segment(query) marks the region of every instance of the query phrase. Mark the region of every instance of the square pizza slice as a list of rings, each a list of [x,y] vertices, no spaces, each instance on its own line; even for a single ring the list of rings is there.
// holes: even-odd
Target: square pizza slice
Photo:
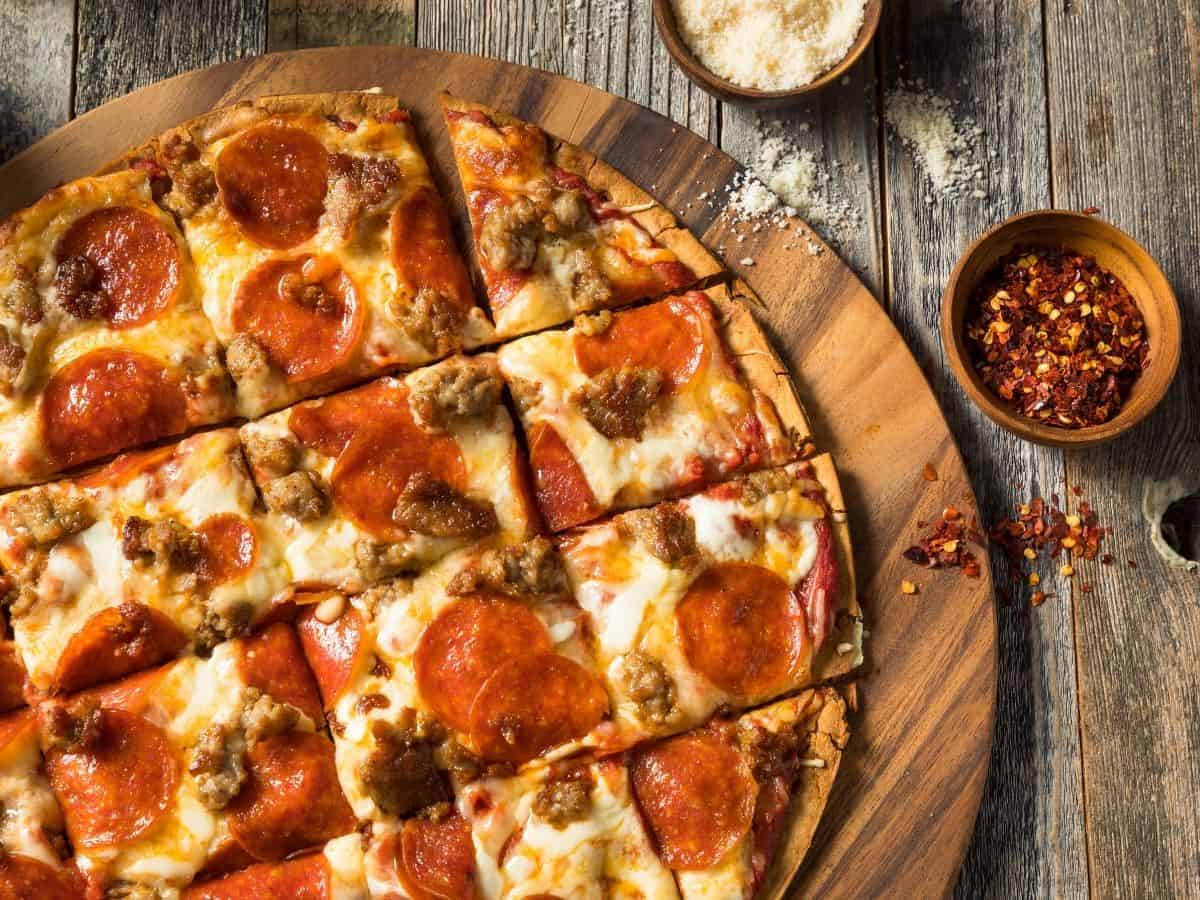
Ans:
[[[352,833],[330,841],[319,851],[277,862],[259,863],[234,873],[194,884],[182,891],[181,900],[369,900],[364,866],[363,835]]]
[[[452,550],[489,536],[521,541],[537,530],[537,516],[493,356],[455,357],[400,378],[386,377],[346,392],[300,404],[243,427],[241,432],[248,459],[274,523],[288,540],[287,557],[297,584],[311,590],[327,588],[353,593],[387,577],[417,571]]]
[[[832,461],[824,456],[753,474],[683,499],[625,513],[558,539],[577,603],[591,615],[596,634],[597,662],[606,675],[614,710],[612,729],[599,736],[601,750],[623,749],[637,741],[698,726],[721,708],[745,708],[849,671],[861,662],[861,629],[845,515]]]
[[[180,216],[194,259],[206,311],[226,349],[227,365],[237,384],[239,412],[251,417],[390,369],[415,367],[489,338],[492,328],[475,302],[466,269],[454,242],[445,205],[434,183],[409,118],[394,98],[379,94],[345,93],[266,98],[219,110],[178,127],[132,155],[133,163],[152,169],[159,179],[165,205]]]
[[[123,171],[64,184],[0,225],[0,487],[34,482],[65,469],[234,415],[233,387],[221,362],[219,342],[201,308],[198,281],[186,243],[173,218],[154,202],[150,180],[145,172]]]
[[[443,109],[471,220],[477,254],[498,335],[508,338],[565,322],[580,313],[613,307],[686,289],[722,270],[719,264],[659,203],[615,170],[582,149],[553,139],[538,127],[474,103],[443,94]]]
[[[485,778],[462,789],[453,808],[374,830],[367,856],[368,881],[377,895],[408,897],[475,897],[484,900],[553,897],[604,900],[617,897],[632,900],[671,900],[679,897],[671,871],[659,860],[634,801],[626,768],[618,758],[600,761],[577,756],[513,776]]]
[[[767,885],[783,888],[806,852],[829,795],[849,733],[844,700],[831,688],[811,690],[734,719],[717,719],[700,729],[636,748],[627,755],[630,786],[660,859],[674,871],[682,900],[750,900],[757,895],[770,896]]]
[[[524,544],[504,547],[474,547],[452,554],[413,580],[387,583],[348,600],[337,594],[303,614],[297,625],[305,651],[319,683],[338,750],[338,764],[345,792],[360,819],[379,821],[408,816],[451,799],[451,789],[492,771],[506,771],[549,755],[561,755],[606,721],[610,701],[592,665],[588,617],[571,599],[561,561],[548,539],[538,538]]]
[[[69,863],[62,814],[47,779],[39,739],[37,717],[32,708],[0,717],[0,874],[0,897],[45,900],[83,900],[83,886],[74,867]]]
[[[94,896],[171,896],[198,877],[223,874],[257,862],[275,862],[353,831],[357,823],[338,786],[332,742],[316,729],[324,725],[319,697],[291,627],[278,622],[258,635],[221,644],[208,659],[189,657],[89,691],[44,702],[38,710],[50,784],[61,806],[77,863]]]
[[[17,645],[34,689],[44,692],[72,691],[152,666],[190,647],[201,650],[270,620],[287,597],[291,576],[283,556],[283,544],[261,510],[234,428],[197,434],[177,444],[120,456],[105,467],[79,477],[0,495],[0,564],[7,574],[7,598]]]
[[[767,390],[778,391],[775,379],[761,385],[741,363],[732,339],[741,335],[726,328],[708,294],[694,292],[638,308],[584,317],[571,329],[534,334],[499,348],[499,367],[513,394],[527,438],[538,504],[549,528],[556,531],[593,519],[608,511],[644,505],[695,490],[742,472],[784,463],[795,456],[794,434],[787,433]],[[802,419],[794,429],[806,433]]]

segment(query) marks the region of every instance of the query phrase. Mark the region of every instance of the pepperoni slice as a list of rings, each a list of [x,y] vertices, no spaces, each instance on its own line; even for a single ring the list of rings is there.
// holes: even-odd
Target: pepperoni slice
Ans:
[[[630,768],[631,785],[664,862],[673,869],[703,869],[716,864],[749,832],[754,816],[757,786],[746,761],[733,747],[712,732],[700,731],[675,737],[635,751]]]
[[[303,445],[329,457],[338,457],[357,432],[390,415],[393,409],[407,404],[407,390],[396,382],[388,379],[382,379],[358,388],[294,407],[288,421],[289,427]]]
[[[25,704],[24,691],[26,684],[26,673],[13,641],[0,641],[0,714],[18,708]]]
[[[188,643],[187,635],[163,613],[138,603],[127,601],[115,607],[107,608],[93,615],[69,641],[59,661],[54,678],[54,690],[68,692],[115,679],[152,666],[178,654]]]
[[[585,375],[592,377],[605,370],[628,366],[660,370],[666,390],[673,390],[689,382],[700,366],[705,353],[705,336],[711,324],[711,308],[703,295],[688,295],[616,314],[609,328],[600,334],[589,335],[577,330],[574,336],[574,349],[577,362]]]
[[[466,471],[462,454],[456,440],[446,433],[428,433],[413,421],[407,401],[391,406],[386,415],[370,426],[362,429],[351,439],[338,459],[331,476],[331,485],[334,502],[343,514],[371,534],[386,539],[400,540],[407,534],[391,519],[398,499],[412,475],[418,472],[428,473],[460,492],[466,487]]]
[[[280,863],[262,863],[228,876],[194,885],[184,890],[182,897],[186,900],[278,900],[283,897],[292,900],[329,900],[333,895],[329,864],[323,853],[315,853]]]
[[[837,610],[840,604],[840,574],[833,530],[828,519],[822,518],[814,523],[817,547],[816,556],[812,568],[799,586],[798,593],[808,621],[808,632],[814,643],[814,652],[821,646],[832,630]]]
[[[546,626],[528,607],[518,602],[474,595],[446,607],[423,632],[413,658],[417,688],[422,698],[439,718],[461,732],[470,731],[472,708],[483,684],[504,663],[522,656],[552,651],[552,644]]]
[[[324,209],[328,175],[328,153],[316,138],[302,130],[279,122],[269,122],[251,129],[229,142],[217,157],[216,180],[225,207],[250,238],[261,245],[277,249],[288,249],[310,239],[317,231]]]
[[[481,688],[472,707],[470,736],[477,749],[485,758],[522,764],[558,745],[583,736],[602,721],[609,708],[607,694],[597,678],[571,659],[554,653],[525,654],[500,666]]]
[[[322,844],[326,841],[355,830],[356,820],[339,787],[332,744],[318,733],[290,732],[257,742],[248,749],[245,759],[248,778],[242,789],[227,809],[231,834],[252,856],[261,861],[276,861],[296,851]]]
[[[208,517],[196,529],[200,544],[200,554],[197,569],[197,574],[201,583],[209,587],[237,580],[243,577],[253,569],[258,553],[258,539],[252,523],[237,514],[224,513]]]
[[[242,281],[233,305],[231,320],[234,329],[251,335],[263,346],[272,364],[283,371],[291,382],[310,380],[330,373],[343,364],[357,345],[364,318],[364,311],[353,283],[332,258],[305,256],[294,259],[276,259],[259,266]]]
[[[604,511],[598,503],[578,462],[554,427],[541,423],[534,423],[528,430],[530,464],[533,470],[537,504],[550,530],[559,531],[594,518]]]
[[[799,665],[805,642],[806,621],[798,599],[783,578],[762,567],[744,563],[721,563],[706,570],[694,582],[676,608],[676,622],[685,656],[693,667],[721,689],[742,699],[766,696],[788,687]]]
[[[69,835],[75,848],[106,846],[131,841],[148,831],[166,812],[173,802],[179,775],[178,753],[162,728],[139,716],[119,709],[103,708],[100,735],[96,745],[76,751],[52,751],[47,756],[47,768],[51,783],[63,807]]]
[[[412,285],[415,290],[432,289],[448,299],[468,308],[473,305],[471,288],[467,272],[453,240],[450,222],[444,203],[432,187],[421,186],[400,201],[393,212],[391,223],[391,242],[393,262],[401,281]]]
[[[22,854],[6,853],[0,855],[0,900],[27,900],[32,897],[41,900],[82,900],[85,893],[74,869],[63,867],[54,867],[40,860]]]
[[[360,664],[370,654],[363,638],[363,623],[361,615],[354,608],[347,608],[333,623],[323,623],[316,617],[314,609],[306,611],[297,622],[297,629],[304,654],[315,675],[326,708],[331,708],[348,688]]]
[[[122,454],[103,467],[78,479],[80,485],[86,487],[108,487],[117,488],[125,485],[147,472],[157,469],[171,459],[175,452],[176,444],[147,450]]]
[[[426,819],[410,819],[404,823],[396,856],[397,874],[402,884],[413,900],[474,900],[477,896],[475,885],[475,853],[469,824],[456,813],[437,822]]]
[[[187,425],[187,402],[179,383],[162,364],[147,355],[127,350],[106,348],[95,350],[74,360],[55,373],[49,380],[44,391],[41,415],[44,438],[49,455],[58,468],[63,468],[183,431]]]
[[[162,222],[144,211],[129,207],[112,207],[94,211],[78,219],[61,238],[56,249],[57,261],[80,257],[87,259],[96,271],[92,289],[97,288],[104,298],[102,314],[109,324],[119,329],[142,325],[158,316],[170,307],[177,293],[180,277],[180,254],[173,236]]]
[[[255,636],[242,639],[239,650],[238,667],[239,673],[246,684],[272,696],[275,700],[293,705],[310,717],[319,727],[323,721],[322,707],[312,675],[306,664],[295,634],[287,623],[276,623]]]

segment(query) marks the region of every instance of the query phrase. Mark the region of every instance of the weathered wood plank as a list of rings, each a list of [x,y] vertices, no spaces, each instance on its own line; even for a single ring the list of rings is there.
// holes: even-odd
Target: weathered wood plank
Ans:
[[[73,112],[77,115],[136,88],[188,70],[264,51],[266,32],[266,3],[237,0],[165,0],[155,3],[118,0],[79,0],[78,15],[79,45],[76,64],[76,89]]]
[[[1003,216],[1049,204],[1040,2],[1028,0],[965,4],[940,0],[936,2],[887,4],[881,35],[885,88],[895,88],[902,79],[921,79],[978,121],[988,138],[979,150],[988,161],[988,199],[939,199],[907,148],[890,136],[885,145],[887,280],[893,317],[934,385],[970,470],[982,512],[990,522],[1033,494],[1063,491],[1062,454],[1022,443],[996,427],[972,406],[947,370],[938,335],[940,294],[953,264],[970,240]],[[1068,590],[1047,577],[1046,589],[1064,595],[1031,612],[1025,604],[998,608],[1001,662],[992,766],[975,838],[959,882],[960,896],[1079,896],[1087,886],[1072,618]],[[1004,561],[992,554],[998,585],[1005,578]],[[1010,70],[1023,75],[996,81]]]
[[[0,46],[5,50],[0,56],[0,162],[4,161],[70,118],[75,24],[74,3],[52,0],[13,0],[0,5]]]
[[[1104,216],[1139,239],[1159,261],[1183,305],[1185,347],[1179,376],[1162,407],[1145,424],[1109,446],[1067,455],[1067,477],[1095,507],[1102,523],[1114,529],[1107,541],[1119,564],[1082,573],[1074,586],[1083,731],[1084,767],[1092,889],[1101,896],[1193,896],[1200,882],[1200,826],[1195,799],[1200,795],[1200,695],[1196,690],[1200,632],[1200,578],[1167,567],[1151,547],[1141,512],[1143,483],[1178,475],[1200,488],[1200,333],[1194,325],[1200,318],[1200,210],[1193,201],[1200,178],[1200,70],[1200,24],[1195,3],[1148,5],[1108,2],[1047,5],[1047,21],[1054,200],[1062,207],[1101,206]],[[1095,586],[1089,595],[1078,590],[1085,579]],[[1130,558],[1139,564],[1135,572],[1124,563]]]
[[[267,51],[276,51],[338,45],[387,44],[410,46],[414,44],[416,33],[416,0],[358,0],[354,2],[340,2],[336,0],[268,0]]]

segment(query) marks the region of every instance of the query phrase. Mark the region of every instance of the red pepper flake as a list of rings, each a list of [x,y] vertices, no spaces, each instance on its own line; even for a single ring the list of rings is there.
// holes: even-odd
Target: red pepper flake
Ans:
[[[1047,595],[1044,591],[1038,590],[1033,593],[1030,601],[1032,606],[1037,607],[1043,604],[1048,597],[1052,597],[1054,595]]]
[[[972,362],[981,379],[1000,399],[1031,420],[1061,428],[1078,428],[1105,423],[1118,412],[1148,361],[1149,348],[1140,311],[1123,283],[1091,257],[1068,249],[1021,248],[1004,257],[984,279],[971,298],[966,319],[966,339]]]
[[[1112,565],[1114,562],[1114,558],[1112,554],[1106,553],[1100,558],[1100,562],[1104,565]]]
[[[911,562],[932,569],[958,567],[969,577],[976,578],[981,575],[981,567],[978,559],[972,551],[967,548],[967,540],[982,546],[987,542],[974,519],[967,525],[958,510],[951,506],[944,509],[941,517],[933,523],[932,532],[923,538],[920,544],[909,547],[902,555]]]
[[[1138,567],[1136,561],[1132,560],[1128,560],[1128,565],[1130,568],[1137,569]]]
[[[936,482],[938,479],[938,475],[936,470],[932,464],[926,463],[923,469],[923,476],[925,481],[930,482]]]
[[[1091,594],[1093,590],[1093,585],[1089,583],[1085,583],[1081,585],[1080,589],[1083,594]]]
[[[1081,211],[1083,215],[1093,216],[1099,214],[1101,211],[1101,207],[1094,205],[1089,205]]]

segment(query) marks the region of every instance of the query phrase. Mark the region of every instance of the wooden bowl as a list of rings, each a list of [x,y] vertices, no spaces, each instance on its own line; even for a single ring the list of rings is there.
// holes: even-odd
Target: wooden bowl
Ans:
[[[1087,447],[1111,440],[1143,420],[1163,398],[1174,377],[1181,355],[1181,322],[1178,304],[1168,281],[1149,254],[1132,237],[1101,219],[1075,212],[1059,210],[1039,210],[1017,215],[988,230],[967,249],[953,270],[943,296],[940,323],[943,346],[955,376],[976,405],[996,423],[1024,439],[1044,445],[1066,448]],[[1147,364],[1117,414],[1104,424],[1075,429],[1053,427],[1027,418],[1009,406],[988,388],[976,373],[965,342],[964,323],[969,301],[977,285],[1003,256],[1024,245],[1072,249],[1094,257],[1100,266],[1121,279],[1142,312],[1149,349]]]
[[[726,102],[760,108],[773,108],[785,106],[821,89],[843,76],[860,58],[875,36],[881,17],[883,0],[867,0],[864,12],[864,20],[857,37],[844,58],[831,69],[809,84],[793,89],[768,91],[740,86],[718,76],[704,66],[692,52],[680,33],[671,0],[653,0],[654,17],[658,31],[670,55],[692,82],[708,93]]]

